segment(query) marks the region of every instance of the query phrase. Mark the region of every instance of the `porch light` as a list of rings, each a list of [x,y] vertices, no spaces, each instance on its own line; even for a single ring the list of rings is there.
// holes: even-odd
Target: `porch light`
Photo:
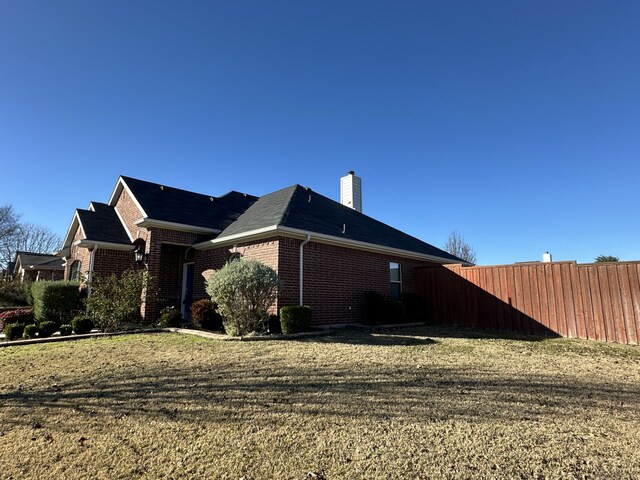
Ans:
[[[148,261],[148,255],[145,251],[145,247],[144,243],[141,242],[136,246],[133,252],[134,252],[134,259],[137,264],[142,264],[147,265]]]

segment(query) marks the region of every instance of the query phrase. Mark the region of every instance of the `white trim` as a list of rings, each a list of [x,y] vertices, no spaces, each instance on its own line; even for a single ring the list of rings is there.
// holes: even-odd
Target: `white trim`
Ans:
[[[431,261],[446,264],[461,264],[467,266],[472,266],[467,262],[459,262],[449,259],[431,255],[390,247],[349,239],[292,228],[275,225],[266,227],[239,234],[232,235],[214,239],[194,245],[194,248],[201,249],[213,248],[227,244],[237,243],[238,238],[247,241],[269,236],[274,233],[299,238],[306,238],[307,235],[312,235],[315,242],[381,253],[396,255],[409,258]]]
[[[81,240],[77,240],[72,245],[85,248],[90,248],[96,246],[105,249],[119,250],[128,251],[132,251],[135,247],[134,245],[130,245],[115,243],[95,241],[88,239]]]
[[[67,243],[68,239],[69,241],[69,247],[71,244],[71,239],[69,238],[73,229],[74,224],[77,222],[78,226],[80,225],[78,211],[77,208],[74,212],[73,218],[66,235],[64,241],[62,245],[63,249],[68,248]]]
[[[222,230],[203,227],[199,227],[190,225],[171,222],[153,219],[146,217],[134,221],[134,225],[141,227],[147,228],[151,227],[171,229],[191,233],[198,233],[213,234],[220,233]]]
[[[109,206],[115,207],[114,199],[118,198],[123,188],[125,189],[133,201],[144,217],[148,217],[148,216],[138,201],[132,193],[130,189],[122,177],[123,176],[119,176],[117,183],[111,196],[108,203]]]

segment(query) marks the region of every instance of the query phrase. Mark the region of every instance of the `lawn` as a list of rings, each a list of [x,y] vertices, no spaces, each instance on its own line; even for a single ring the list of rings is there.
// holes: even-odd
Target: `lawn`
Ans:
[[[460,332],[432,327],[373,334],[353,330],[300,341],[224,342],[175,334],[149,334],[0,349],[0,478],[128,479],[133,478],[290,479],[320,478],[331,479],[493,478],[640,478],[640,348],[575,340],[496,337],[468,330]]]

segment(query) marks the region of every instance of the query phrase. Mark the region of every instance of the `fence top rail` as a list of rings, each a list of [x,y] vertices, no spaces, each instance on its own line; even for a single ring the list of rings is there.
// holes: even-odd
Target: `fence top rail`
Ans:
[[[640,260],[632,261],[604,262],[578,263],[574,260],[567,261],[542,262],[538,261],[530,262],[520,262],[508,264],[492,265],[482,265],[466,266],[460,263],[452,264],[434,265],[415,267],[419,269],[438,268],[443,267],[451,269],[452,268],[459,268],[464,270],[475,269],[486,269],[506,267],[527,267],[534,266],[557,265],[574,265],[578,267],[613,267],[621,265],[640,265]]]

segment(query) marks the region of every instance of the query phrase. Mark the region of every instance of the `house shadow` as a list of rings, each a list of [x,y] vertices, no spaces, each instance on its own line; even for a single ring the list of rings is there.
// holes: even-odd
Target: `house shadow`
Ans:
[[[507,302],[501,299],[447,268],[440,266],[433,267],[421,267],[416,269],[416,290],[423,302],[423,312],[422,317],[429,325],[440,326],[444,336],[457,336],[465,338],[499,338],[535,341],[551,338],[561,338],[559,334],[515,306],[516,300],[509,294]],[[520,292],[521,296],[527,295],[530,302],[537,301],[528,291]],[[539,311],[541,306],[537,305]]]

